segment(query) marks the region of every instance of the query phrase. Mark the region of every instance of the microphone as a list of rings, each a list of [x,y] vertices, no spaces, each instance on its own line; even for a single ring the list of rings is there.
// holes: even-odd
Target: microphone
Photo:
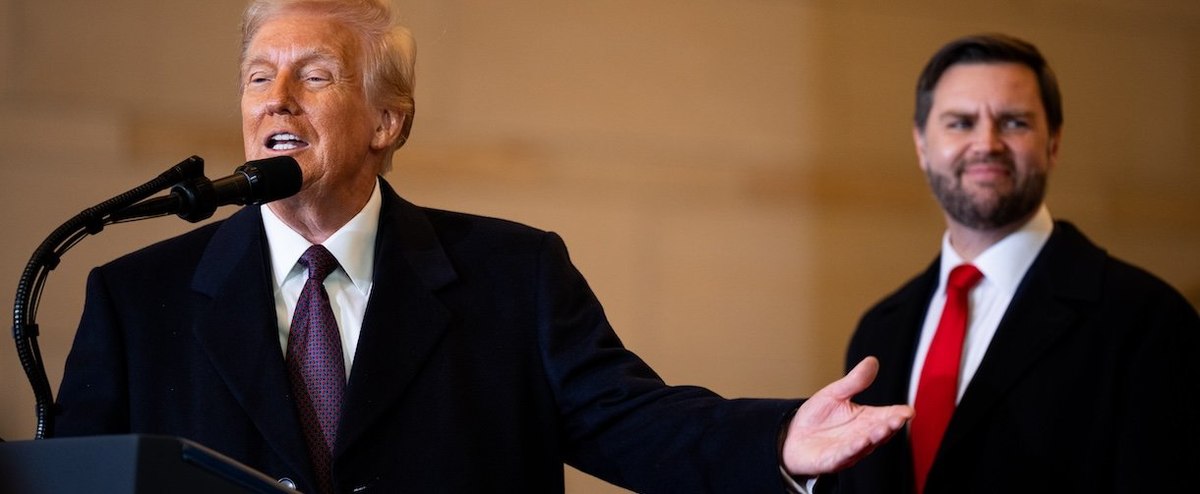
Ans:
[[[237,168],[234,174],[216,180],[212,182],[216,195],[218,205],[234,204],[243,205],[250,204],[257,205],[292,196],[300,190],[302,183],[302,173],[296,160],[290,156],[278,156],[264,159],[250,161]]]
[[[237,168],[233,174],[212,181],[202,176],[181,182],[173,186],[169,195],[146,200],[113,213],[112,220],[118,221],[174,214],[190,222],[197,222],[211,217],[218,207],[231,204],[242,205],[250,204],[257,205],[288,197],[298,192],[302,184],[302,174],[296,160],[290,156],[278,156],[248,162]]]
[[[193,155],[152,180],[81,212],[54,230],[35,250],[18,283],[13,311],[13,333],[19,359],[33,389],[36,401],[37,427],[34,438],[41,439],[53,431],[53,393],[47,378],[41,353],[36,341],[39,331],[35,316],[42,291],[49,273],[59,265],[63,254],[87,236],[99,233],[108,224],[166,215],[174,213],[193,223],[210,217],[218,206],[230,204],[260,204],[297,194],[302,184],[302,175],[299,165],[293,157],[282,156],[248,162],[237,168],[234,174],[212,181],[203,176],[204,160]],[[176,182],[168,196],[144,199],[167,188],[172,182]]]

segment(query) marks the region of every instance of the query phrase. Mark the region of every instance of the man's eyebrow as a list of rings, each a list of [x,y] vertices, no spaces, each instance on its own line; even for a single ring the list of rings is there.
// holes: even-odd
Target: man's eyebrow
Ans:
[[[317,61],[328,61],[332,62],[340,67],[343,64],[337,55],[325,49],[315,48],[307,48],[298,51],[298,55],[290,57],[299,65],[303,65]],[[262,65],[275,65],[274,58],[265,54],[261,54],[246,59],[240,67],[243,71],[251,67]]]
[[[977,116],[979,112],[968,110],[948,109],[937,114],[936,118],[940,119],[955,118],[961,118],[968,117],[973,118]]]
[[[1031,110],[1003,110],[998,112],[997,111],[997,116],[1005,118],[1012,118],[1016,117],[1023,118],[1031,118],[1036,116],[1036,112]]]
[[[939,119],[954,118],[976,118],[980,112],[972,110],[948,109],[938,113],[935,117]],[[1030,118],[1036,116],[1036,112],[1032,110],[1016,109],[1010,110],[1001,110],[994,113],[998,118],[1011,118],[1015,117]]]

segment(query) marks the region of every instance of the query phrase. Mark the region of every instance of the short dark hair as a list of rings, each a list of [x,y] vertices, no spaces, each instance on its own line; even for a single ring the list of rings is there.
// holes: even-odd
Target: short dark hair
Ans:
[[[939,80],[946,70],[957,64],[982,63],[1017,63],[1029,67],[1037,77],[1040,95],[1045,109],[1050,132],[1055,134],[1061,127],[1063,122],[1062,99],[1055,74],[1037,48],[1029,42],[1003,34],[980,34],[960,38],[950,42],[933,55],[922,71],[917,81],[914,125],[923,133],[933,102],[933,93]]]

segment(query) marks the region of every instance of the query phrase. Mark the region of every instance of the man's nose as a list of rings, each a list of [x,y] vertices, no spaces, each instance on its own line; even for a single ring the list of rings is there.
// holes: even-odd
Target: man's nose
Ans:
[[[268,113],[275,114],[283,114],[294,115],[299,112],[299,106],[297,103],[294,82],[284,77],[280,77],[273,81],[268,92],[266,104]]]
[[[1005,150],[1006,145],[1001,134],[1002,130],[998,122],[993,121],[989,119],[985,119],[976,126],[974,144],[978,151],[985,154],[990,154]]]

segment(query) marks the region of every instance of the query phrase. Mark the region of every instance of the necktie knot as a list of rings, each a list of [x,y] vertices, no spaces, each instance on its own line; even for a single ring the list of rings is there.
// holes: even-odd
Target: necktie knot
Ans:
[[[298,262],[303,266],[307,268],[309,272],[309,278],[322,282],[332,271],[336,269],[339,265],[336,259],[326,248],[321,245],[312,245],[302,254]]]
[[[970,264],[964,264],[954,267],[948,277],[947,287],[947,291],[955,291],[970,290],[983,278],[983,274],[974,266]]]

